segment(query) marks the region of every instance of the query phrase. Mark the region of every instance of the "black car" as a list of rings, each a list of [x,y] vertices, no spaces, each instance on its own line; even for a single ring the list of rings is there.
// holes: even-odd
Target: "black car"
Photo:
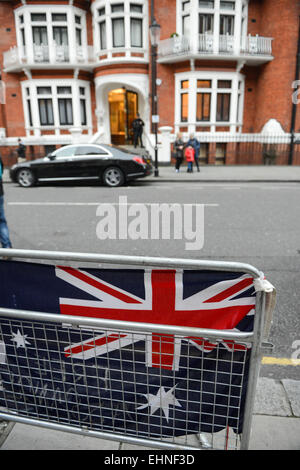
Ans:
[[[111,187],[116,187],[134,179],[147,176],[152,173],[152,168],[151,161],[145,157],[128,151],[112,145],[101,144],[78,144],[76,145],[67,145],[51,153],[43,158],[13,165],[10,170],[10,176],[11,180],[18,183],[23,187],[30,187],[40,182],[90,180],[95,180]]]

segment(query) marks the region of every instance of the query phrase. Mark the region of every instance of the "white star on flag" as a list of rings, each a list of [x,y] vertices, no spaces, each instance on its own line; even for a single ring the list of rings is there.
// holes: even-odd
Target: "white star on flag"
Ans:
[[[157,410],[161,408],[163,410],[165,417],[168,422],[169,418],[169,407],[170,405],[174,406],[183,407],[173,394],[173,392],[176,387],[176,385],[167,392],[166,392],[164,387],[160,387],[156,395],[150,394],[144,394],[144,395],[148,401],[148,403],[137,408],[138,410],[143,409],[149,406],[152,408],[150,412],[152,416]]]
[[[27,335],[22,335],[19,329],[18,328],[17,333],[12,333],[12,342],[13,340],[16,344],[17,349],[18,348],[21,347],[26,348],[26,344],[30,345],[30,344],[27,340]]]

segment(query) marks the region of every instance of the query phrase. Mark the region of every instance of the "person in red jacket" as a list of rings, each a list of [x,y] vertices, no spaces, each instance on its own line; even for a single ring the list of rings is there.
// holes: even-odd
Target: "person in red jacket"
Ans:
[[[193,165],[195,152],[194,148],[190,145],[186,147],[185,152],[185,157],[188,164],[187,172],[193,172]]]

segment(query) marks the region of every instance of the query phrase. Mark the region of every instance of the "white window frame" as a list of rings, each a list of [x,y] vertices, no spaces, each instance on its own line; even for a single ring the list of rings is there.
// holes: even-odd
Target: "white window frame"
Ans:
[[[91,6],[93,17],[94,47],[97,56],[107,55],[108,60],[114,59],[113,54],[120,52],[125,52],[126,57],[130,56],[131,52],[144,53],[147,51],[148,45],[148,10],[146,2],[142,0],[97,0]],[[113,19],[124,18],[124,46],[114,46],[113,41]],[[142,22],[142,42],[141,46],[137,46],[131,45],[131,19],[140,19]],[[100,32],[100,25],[103,21],[105,22],[106,36],[106,49],[101,49]],[[130,4],[140,5],[142,8],[142,13],[130,11]],[[112,6],[119,4],[124,4],[124,11],[116,12],[112,12]],[[105,7],[105,14],[99,16],[99,11]],[[122,57],[116,57],[117,60],[122,60]],[[137,60],[136,56],[131,58]]]
[[[242,74],[235,72],[224,72],[195,71],[191,72],[184,72],[175,74],[175,127],[177,132],[180,127],[188,127],[188,132],[195,132],[197,127],[209,127],[211,132],[215,132],[218,127],[228,127],[231,132],[235,133],[238,126],[240,130],[243,124],[242,120],[243,112],[244,90],[244,82],[245,78]],[[197,99],[197,92],[202,92],[211,93],[210,108],[210,121],[196,121]],[[227,93],[231,94],[230,103],[229,121],[216,121],[217,107],[217,93]],[[182,92],[188,92],[189,97],[188,102],[188,122],[181,122],[181,96]],[[211,88],[197,88],[197,80],[211,80]],[[217,87],[219,80],[231,80],[231,88],[226,88],[222,89]],[[181,82],[189,79],[189,87],[186,89],[181,89]]]
[[[199,6],[199,0],[190,0],[190,6],[189,10],[190,18],[190,36],[189,38],[192,50],[198,51],[198,44],[199,40],[198,36],[199,26],[199,14],[209,14],[213,15],[213,32],[210,34],[212,42],[212,48],[211,53],[216,54],[221,54],[220,45],[228,44],[229,51],[235,54],[239,54],[242,37],[247,33],[244,29],[242,32],[242,10],[247,4],[247,0],[230,0],[235,2],[235,9],[231,10],[221,9],[221,0],[214,0],[214,8],[205,8]],[[223,38],[220,39],[220,15],[230,15],[234,17],[234,35],[229,37],[227,40]],[[185,13],[182,6],[186,0],[177,0],[176,5],[176,26],[177,32],[181,35],[183,35],[183,17]],[[244,8],[243,14],[245,19],[243,24],[247,24],[247,18],[244,16],[248,14],[247,8]]]
[[[29,136],[32,132],[37,136],[41,135],[41,132],[45,130],[55,130],[55,134],[59,135],[61,130],[67,129],[68,130],[74,127],[90,131],[92,130],[91,96],[90,83],[84,80],[68,79],[51,80],[47,79],[41,79],[37,80],[34,79],[21,82],[23,103],[25,122],[25,128]],[[54,119],[54,124],[49,126],[41,125],[39,113],[38,99],[44,96],[37,93],[38,87],[51,87],[51,95],[46,96],[52,98],[53,113]],[[58,99],[63,97],[72,98],[73,124],[61,125],[60,123]],[[81,119],[80,100],[83,96],[80,92],[80,88],[84,88],[85,92],[84,95],[86,110],[86,119],[87,121],[85,125],[81,125]],[[71,94],[62,95],[57,92],[58,87],[71,87]],[[32,127],[30,124],[27,100],[30,100],[31,113],[32,117]]]
[[[35,61],[34,52],[32,31],[32,27],[41,25],[46,26],[47,30],[48,45],[49,51],[49,63],[58,63],[55,46],[53,35],[53,26],[63,25],[67,27],[69,60],[66,63],[78,63],[77,57],[78,53],[82,55],[82,51],[87,51],[87,40],[86,11],[72,5],[29,5],[25,4],[14,11],[16,29],[17,45],[25,50],[25,54],[27,58],[27,63],[39,63]],[[76,38],[76,30],[79,26],[75,21],[75,16],[81,17],[81,36],[82,46],[77,45]],[[31,14],[46,14],[46,21],[42,22],[31,22]],[[52,14],[67,14],[67,21],[63,22],[58,22],[52,21]],[[21,30],[23,27],[24,31],[26,45],[24,48],[22,41],[22,35]],[[24,22],[21,26],[20,19],[23,15]]]

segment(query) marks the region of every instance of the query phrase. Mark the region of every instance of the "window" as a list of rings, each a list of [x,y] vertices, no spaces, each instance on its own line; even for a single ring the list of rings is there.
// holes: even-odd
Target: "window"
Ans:
[[[76,147],[74,146],[66,146],[68,147],[64,147],[58,150],[55,155],[56,157],[57,158],[61,158],[74,156],[75,154]]]
[[[34,22],[45,22],[47,21],[46,14],[44,13],[31,13],[31,21]]]
[[[59,22],[64,21],[62,22],[67,22],[67,16],[68,15],[59,13],[56,13],[52,14],[52,22]]]
[[[119,12],[123,12],[124,10],[124,4],[115,4],[111,6],[111,12],[114,13]]]
[[[187,122],[188,120],[188,113],[189,95],[188,91],[189,85],[189,80],[182,80],[180,86],[181,86],[181,90],[185,91],[181,91],[181,95],[180,98],[181,102],[180,107],[180,118],[181,122]]]
[[[99,23],[100,35],[100,48],[102,49],[106,49],[106,23],[105,21],[101,21],[103,22]]]
[[[227,34],[233,36],[234,34],[234,16],[232,15],[220,15],[220,35],[225,35]]]
[[[216,120],[218,121],[222,121],[226,122],[229,121],[230,117],[230,94],[228,93],[218,93],[217,96],[217,105]]]
[[[80,87],[79,89],[80,97],[80,109],[81,125],[86,125],[87,123],[86,103],[85,89],[84,87]]]
[[[91,146],[79,146],[81,147],[77,147],[75,155],[105,155],[109,154],[101,147]]]
[[[143,42],[142,33],[142,27],[143,23],[141,19],[135,18],[131,18],[131,46],[134,47],[142,47]]]
[[[213,15],[209,14],[199,14],[199,33],[202,34],[209,32],[212,33],[213,31]]]
[[[182,2],[182,33],[183,35],[187,35],[189,34],[190,26],[190,0],[188,0]]]
[[[57,86],[58,103],[59,117],[60,125],[73,125],[73,112],[72,99],[71,94],[72,96],[72,91],[71,87],[63,87],[59,86],[58,88]],[[71,95],[68,97],[60,97],[63,95]]]
[[[199,7],[202,9],[213,9],[214,7],[214,1],[212,0],[208,1],[210,0],[199,0]]]
[[[125,35],[124,22],[124,18],[113,18],[112,21],[113,42],[113,47],[124,47],[125,45]]]
[[[54,123],[53,108],[52,99],[50,98],[40,98],[39,100],[38,98],[39,112],[40,122],[41,126],[53,125]]]
[[[241,125],[242,119],[244,87],[244,77],[238,73],[230,72],[214,72],[194,71],[192,72],[180,73],[176,78],[176,92],[179,95],[175,101],[176,105],[175,113],[176,117],[176,122],[179,126],[183,123],[187,123],[189,132],[195,132],[195,125],[206,127],[208,122],[212,132],[216,128],[226,122],[231,126]]]
[[[143,48],[145,37],[145,30],[144,17],[146,10],[143,2],[139,0],[133,1],[126,0],[121,3],[114,3],[109,6],[109,2],[102,0],[102,6],[96,10],[96,16],[97,26],[95,30],[95,43],[97,43],[99,52],[104,50],[112,51],[113,48]]]
[[[226,0],[222,1],[222,0],[220,2],[220,9],[223,10],[235,10],[235,2],[233,1],[224,1]]]

